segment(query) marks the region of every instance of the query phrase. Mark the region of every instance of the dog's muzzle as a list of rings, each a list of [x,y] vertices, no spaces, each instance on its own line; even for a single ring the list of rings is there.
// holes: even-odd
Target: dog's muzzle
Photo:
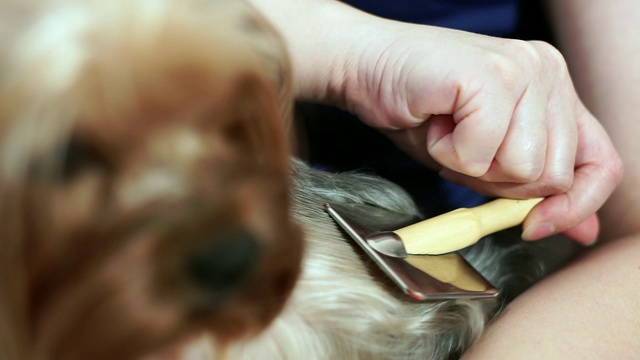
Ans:
[[[221,234],[212,235],[208,245],[188,257],[186,264],[188,274],[193,281],[204,290],[209,292],[217,298],[224,297],[243,285],[255,268],[261,252],[259,243],[253,234],[244,228],[230,229]]]

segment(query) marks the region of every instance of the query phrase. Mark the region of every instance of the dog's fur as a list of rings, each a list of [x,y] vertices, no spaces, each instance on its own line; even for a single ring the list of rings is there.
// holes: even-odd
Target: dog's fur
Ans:
[[[461,300],[424,303],[412,301],[386,280],[371,261],[355,247],[322,208],[325,202],[374,204],[396,212],[417,215],[417,209],[408,195],[397,186],[381,178],[358,173],[332,174],[311,169],[299,162],[295,162],[293,169],[295,184],[293,192],[295,216],[304,227],[306,246],[302,275],[287,306],[271,327],[258,338],[234,346],[230,351],[230,359],[411,359],[444,359],[456,357],[481,334],[486,323],[502,304],[504,300]],[[520,291],[518,287],[530,285],[544,274],[543,263],[534,256],[538,253],[526,245],[516,245],[513,239],[501,239],[496,237],[485,239],[477,245],[465,251],[464,255],[471,263],[503,291]]]
[[[407,194],[384,179],[360,174],[329,174],[311,169],[299,161],[290,164],[285,131],[291,100],[291,69],[281,40],[257,13],[239,0],[1,0],[0,15],[0,153],[0,359],[116,359],[141,358],[320,359],[442,359],[459,353],[480,334],[486,321],[500,303],[493,301],[462,300],[427,303],[413,302],[386,281],[322,210],[325,201],[367,203],[410,214],[418,212]],[[518,272],[505,261],[519,250],[483,243],[468,252],[467,258],[500,287],[521,275],[537,277],[537,267]]]
[[[379,177],[358,173],[333,174],[312,169],[299,161],[293,161],[293,214],[303,227],[305,235],[305,252],[302,274],[286,307],[269,328],[257,337],[234,343],[223,352],[204,337],[182,349],[181,358],[198,359],[223,357],[227,359],[306,359],[313,360],[336,359],[442,359],[457,358],[482,332],[485,325],[507,300],[541,278],[545,271],[541,249],[534,245],[516,244],[516,237],[508,232],[487,238],[463,252],[466,258],[506,294],[498,299],[421,302],[412,301],[387,280],[376,267],[345,235],[323,209],[327,202],[340,203],[373,204],[400,213],[417,215],[417,210],[408,194],[394,184]]]
[[[281,97],[289,90],[289,68],[283,47],[269,26],[239,1],[209,0],[62,0],[22,1],[3,0],[0,6],[0,56],[0,230],[0,359],[121,359],[141,356],[204,330],[221,343],[262,330],[279,313],[299,273],[302,244],[300,233],[289,217],[289,158]]]

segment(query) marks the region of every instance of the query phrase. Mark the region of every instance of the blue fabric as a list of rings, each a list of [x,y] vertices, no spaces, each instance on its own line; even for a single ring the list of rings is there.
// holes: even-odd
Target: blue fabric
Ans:
[[[391,19],[408,22],[446,27],[469,31],[488,35],[503,36],[513,32],[517,24],[519,1],[515,0],[345,0],[344,2],[372,14]]]
[[[440,179],[440,186],[443,192],[444,203],[443,206],[448,210],[460,208],[469,208],[481,205],[489,200],[484,196],[479,194],[463,186],[455,184],[444,179]]]

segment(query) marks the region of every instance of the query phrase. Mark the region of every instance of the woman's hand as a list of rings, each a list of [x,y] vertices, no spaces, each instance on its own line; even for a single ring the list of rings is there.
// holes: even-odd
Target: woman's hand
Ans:
[[[346,108],[371,126],[382,130],[403,149],[427,164],[439,163],[442,176],[485,194],[516,198],[544,196],[549,197],[534,209],[524,224],[523,238],[534,239],[569,230],[566,234],[583,243],[592,243],[597,237],[598,223],[594,216],[623,176],[621,162],[605,131],[584,106],[576,94],[564,60],[556,49],[543,42],[528,42],[483,36],[454,30],[405,24],[377,19],[379,24],[371,30],[369,40],[361,39],[357,61],[351,61],[345,77],[344,103]]]
[[[599,230],[595,214],[619,182],[622,175],[621,161],[606,133],[577,97],[562,55],[548,44],[497,38],[448,29],[390,21],[367,14],[335,0],[249,0],[265,13],[287,40],[294,67],[296,92],[299,98],[338,105],[357,115],[366,123],[384,132],[400,147],[425,163],[441,169],[441,175],[486,194],[513,198],[548,197],[533,210],[524,223],[524,238],[534,239],[569,230],[566,234],[583,243],[593,243]]]

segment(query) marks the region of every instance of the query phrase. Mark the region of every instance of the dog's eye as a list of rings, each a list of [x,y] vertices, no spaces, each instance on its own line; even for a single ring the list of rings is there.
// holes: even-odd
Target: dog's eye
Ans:
[[[73,136],[68,140],[58,145],[45,154],[34,158],[30,163],[27,170],[29,178],[33,181],[56,182],[68,182],[86,171],[95,170],[106,172],[110,172],[112,167],[107,158],[99,149],[90,142],[77,136]]]
[[[84,172],[90,170],[108,171],[111,167],[106,156],[95,146],[90,142],[78,136],[73,136],[62,150],[61,157],[60,178],[63,180],[71,180]]]

